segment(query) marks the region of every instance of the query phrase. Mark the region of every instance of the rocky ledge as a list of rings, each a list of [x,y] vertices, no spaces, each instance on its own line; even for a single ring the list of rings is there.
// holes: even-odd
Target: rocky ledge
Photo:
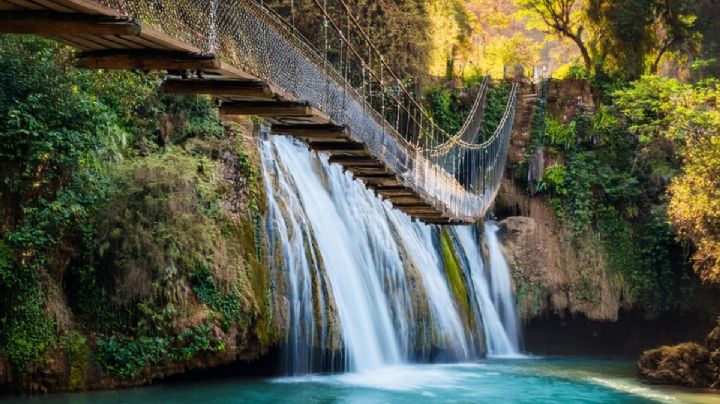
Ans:
[[[720,388],[720,321],[707,337],[704,345],[693,342],[689,342],[671,346],[663,346],[659,348],[646,351],[642,354],[637,364],[637,370],[640,377],[652,384],[671,384],[689,387],[710,388]]]

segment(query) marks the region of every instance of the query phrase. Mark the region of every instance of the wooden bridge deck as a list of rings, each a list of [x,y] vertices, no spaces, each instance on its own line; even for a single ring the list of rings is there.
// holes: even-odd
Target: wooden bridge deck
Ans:
[[[366,145],[352,140],[346,130],[335,123],[324,113],[278,88],[224,62],[194,46],[147,27],[114,10],[89,0],[0,0],[0,33],[34,34],[53,38],[78,49],[78,65],[85,68],[100,69],[133,69],[167,71],[169,75],[162,86],[163,91],[172,94],[199,94],[210,95],[220,99],[220,116],[247,115],[262,116],[272,124],[272,132],[289,135],[306,141],[311,149],[329,154],[331,163],[340,164],[379,196],[390,201],[394,207],[425,223],[452,223],[449,218],[420,196],[417,191],[404,185],[398,175],[373,156]]]

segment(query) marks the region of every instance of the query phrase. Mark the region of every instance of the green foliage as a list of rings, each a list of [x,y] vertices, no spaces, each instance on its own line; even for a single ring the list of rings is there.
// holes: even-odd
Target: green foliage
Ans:
[[[510,86],[509,82],[502,82],[498,84],[491,84],[488,92],[484,117],[480,131],[481,139],[486,139],[491,136],[499,125],[507,105],[510,92]]]
[[[11,307],[10,312],[5,313],[0,323],[2,331],[3,352],[17,372],[24,373],[27,369],[28,365],[34,362],[37,363],[42,361],[47,350],[51,348],[55,341],[55,324],[44,314],[44,296],[42,290],[38,288],[30,288],[26,286],[16,291],[19,303]]]
[[[177,338],[177,342],[179,346],[177,350],[176,356],[178,360],[188,360],[194,357],[198,354],[204,352],[220,351],[224,349],[224,345],[222,341],[217,341],[212,335],[210,328],[206,324],[191,328],[187,328],[178,334]]]
[[[129,379],[137,377],[148,364],[158,364],[168,355],[168,339],[161,337],[150,337],[142,336],[135,338],[123,336],[110,335],[112,336],[98,336],[97,341],[97,360],[104,372],[117,377],[125,379]]]
[[[670,188],[671,197],[669,211],[671,220],[681,236],[695,243],[696,249],[693,255],[694,269],[705,282],[720,284],[720,136],[716,133],[689,144],[686,156],[686,163],[680,176],[675,179]]]
[[[70,389],[83,388],[89,353],[86,338],[69,328],[79,327],[97,335],[98,362],[108,374],[125,378],[137,377],[145,366],[186,359],[200,352],[221,350],[223,342],[211,334],[209,325],[187,328],[187,308],[195,302],[191,281],[197,265],[204,265],[213,284],[202,289],[227,328],[239,324],[251,294],[244,271],[245,246],[240,245],[242,226],[222,205],[230,190],[222,180],[218,162],[224,151],[238,153],[239,169],[249,185],[248,210],[255,217],[263,212],[264,200],[255,158],[242,147],[241,137],[225,137],[210,97],[171,97],[158,94],[161,74],[75,70],[69,49],[50,41],[29,37],[0,36],[0,66],[7,75],[0,77],[0,217],[0,348],[17,373],[42,368],[46,353],[59,346],[64,349],[70,364]],[[53,318],[65,310],[65,301],[56,301],[57,279],[62,279],[62,288],[72,311],[74,322]],[[262,233],[253,235],[248,250],[256,254],[262,246]],[[202,145],[192,153],[177,146],[192,142]]]
[[[572,121],[568,124],[564,124],[552,117],[547,117],[545,120],[545,132],[549,139],[550,145],[556,146],[566,150],[573,148],[577,142],[576,139],[576,121]]]
[[[130,379],[138,377],[148,366],[161,365],[175,361],[186,361],[204,352],[216,352],[224,349],[224,343],[213,335],[209,326],[204,324],[194,327],[184,328],[174,336],[141,336],[134,338],[122,335],[98,335],[97,340],[97,362],[105,373],[123,379]]]
[[[23,372],[31,361],[38,362],[55,342],[54,325],[45,312],[45,283],[54,260],[74,250],[92,232],[88,224],[92,205],[104,196],[104,188],[97,176],[100,164],[115,153],[98,152],[112,150],[106,145],[123,143],[126,133],[119,128],[117,117],[88,90],[92,82],[90,73],[69,69],[67,49],[45,40],[2,36],[0,50],[0,67],[8,74],[0,78],[0,169],[3,175],[0,181],[0,214],[4,218],[2,222],[3,266],[0,279],[0,320],[4,325],[1,332],[7,356],[18,371]]]
[[[206,266],[200,265],[192,277],[193,289],[199,300],[213,310],[221,314],[221,322],[226,331],[233,323],[241,321],[242,308],[241,304],[240,295],[235,287],[230,292],[226,294],[219,291],[214,277],[210,273]]]
[[[590,74],[585,67],[577,63],[569,63],[562,66],[553,72],[552,76],[556,79],[567,80],[584,80],[590,78]]]
[[[436,124],[448,133],[453,134],[457,132],[463,124],[465,116],[460,108],[460,104],[453,90],[440,86],[436,86],[431,88],[426,92],[426,96],[429,102],[429,106]]]
[[[600,234],[609,266],[624,279],[636,304],[650,314],[686,310],[690,289],[686,252],[678,243],[668,223],[666,190],[681,164],[688,142],[706,138],[720,122],[711,105],[716,93],[704,83],[693,86],[681,84],[674,80],[646,77],[615,93],[613,105],[602,106],[593,115],[583,110],[565,125],[552,118],[545,119],[545,136],[533,136],[533,148],[542,147],[556,165],[546,168],[535,190],[546,195],[559,216],[577,235],[595,231]],[[687,212],[699,212],[697,201],[692,199],[700,189],[716,189],[710,182],[688,192]],[[706,204],[705,212],[714,210]],[[588,301],[592,301],[592,294],[588,293]]]
[[[72,331],[61,339],[60,344],[64,347],[67,358],[70,365],[70,378],[68,386],[68,390],[73,391],[85,389],[85,384],[88,372],[91,350],[87,343],[87,338],[79,333]]]

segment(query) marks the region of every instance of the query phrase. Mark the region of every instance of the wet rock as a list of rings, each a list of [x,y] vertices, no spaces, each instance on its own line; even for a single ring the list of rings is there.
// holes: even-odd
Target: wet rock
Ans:
[[[672,346],[666,346],[644,352],[637,364],[637,369],[640,376],[649,382],[655,384],[673,384],[691,387],[706,387],[710,385],[710,356],[706,348],[696,343],[691,342]]]
[[[652,384],[667,384],[680,385],[688,387],[716,388],[720,386],[720,323],[711,331],[706,339],[705,347],[693,341],[672,346],[665,346],[644,352],[637,364],[638,375]]]

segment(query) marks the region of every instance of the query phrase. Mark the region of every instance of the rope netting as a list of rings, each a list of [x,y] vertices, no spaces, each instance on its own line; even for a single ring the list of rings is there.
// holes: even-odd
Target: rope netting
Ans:
[[[317,23],[303,35],[293,24],[297,19],[292,0],[283,9],[255,0],[95,0],[141,21],[151,27],[215,55],[235,67],[273,84],[301,100],[309,102],[332,118],[334,122],[347,128],[353,140],[364,143],[378,160],[400,176],[404,185],[413,189],[447,217],[454,220],[471,221],[483,218],[498,191],[503,172],[514,117],[518,86],[513,84],[501,122],[494,133],[486,139],[479,139],[489,83],[487,77],[482,83],[464,125],[458,133],[450,134],[440,128],[407,88],[410,84],[394,74],[344,0],[310,0],[315,7]]]

